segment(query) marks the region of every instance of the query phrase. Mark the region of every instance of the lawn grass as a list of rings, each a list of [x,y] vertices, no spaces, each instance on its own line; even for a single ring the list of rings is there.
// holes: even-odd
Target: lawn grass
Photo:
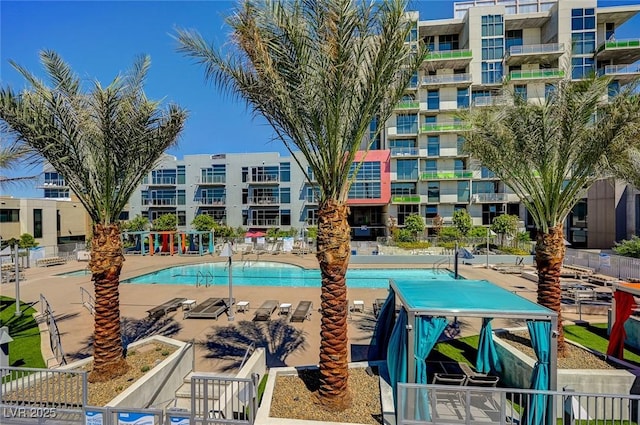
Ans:
[[[463,337],[437,343],[429,356],[429,361],[444,361],[463,362],[475,367],[477,353],[477,349],[479,342],[479,335],[472,335],[474,336]]]
[[[20,308],[22,315],[18,317],[15,316],[15,299],[7,297],[0,296],[0,326],[7,326],[9,330],[9,335],[14,339],[9,344],[9,365],[16,367],[43,368],[46,367],[41,351],[41,340],[38,325],[33,317],[33,313],[37,312],[28,304],[21,303]]]
[[[565,338],[580,344],[590,349],[595,350],[601,353],[606,353],[608,344],[607,327],[607,323],[599,323],[595,324],[590,324],[586,326],[576,325],[569,325],[564,327]],[[640,366],[640,351],[632,349],[624,349],[624,360],[637,365]]]

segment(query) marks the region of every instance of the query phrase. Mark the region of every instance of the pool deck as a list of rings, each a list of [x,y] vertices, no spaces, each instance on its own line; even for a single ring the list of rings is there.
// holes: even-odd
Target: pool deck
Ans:
[[[252,322],[255,311],[265,300],[272,299],[291,304],[293,309],[301,299],[313,301],[313,310],[310,320],[286,324],[303,332],[304,343],[287,356],[276,355],[270,361],[273,366],[293,366],[317,364],[320,338],[320,288],[261,287],[233,285],[233,296],[236,301],[249,301],[249,311],[235,313],[235,320],[231,323],[224,314],[217,319],[184,319],[182,309],[168,313],[168,325],[176,332],[169,336],[181,340],[210,341],[219,342],[220,338],[209,336],[222,327],[243,325],[242,332],[252,331],[253,327],[263,328],[265,322]],[[62,339],[62,346],[69,359],[90,355],[88,343],[93,331],[93,317],[81,302],[81,287],[93,295],[93,285],[89,276],[62,277],[53,275],[87,268],[87,262],[70,261],[66,264],[49,267],[31,267],[24,272],[26,279],[20,282],[20,297],[23,302],[38,303],[40,294],[45,296],[54,311]],[[211,297],[228,298],[228,286],[199,287],[183,285],[141,284],[120,284],[120,305],[122,317],[133,325],[148,324],[146,311],[175,297],[181,297],[200,302]],[[354,360],[359,360],[369,341],[374,324],[373,305],[375,298],[386,298],[387,289],[350,288],[347,293],[351,304],[355,300],[364,301],[364,313],[352,312],[348,321],[349,341]],[[161,269],[179,265],[227,261],[216,256],[191,257],[169,256],[127,256],[121,275],[122,280]],[[460,275],[469,279],[485,279],[536,302],[536,284],[517,275],[500,273],[490,269],[460,265]],[[218,352],[211,351],[202,344],[196,344],[196,370],[218,372],[230,367],[238,360],[221,359]],[[284,262],[310,268],[318,268],[315,255],[265,254],[260,256],[246,255],[243,260]],[[462,334],[477,334],[481,324],[480,318],[461,321]],[[15,282],[0,284],[0,294],[15,298]],[[524,322],[495,319],[493,328],[523,326]],[[583,313],[582,320],[598,322],[606,321],[606,316],[590,316]],[[564,319],[570,322],[578,319],[577,315],[564,313]],[[397,264],[398,268],[419,268],[422,266]],[[234,263],[243,259],[239,255],[234,257]],[[433,264],[422,264],[423,268],[430,269]],[[385,263],[378,268],[394,268]],[[276,311],[272,316],[273,322],[279,317]],[[265,339],[271,338],[263,332]],[[40,304],[33,306],[39,310]]]

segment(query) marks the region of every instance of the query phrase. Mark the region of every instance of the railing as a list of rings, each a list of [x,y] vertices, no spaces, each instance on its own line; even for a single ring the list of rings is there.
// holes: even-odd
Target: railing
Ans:
[[[238,368],[239,372],[244,366],[251,355],[252,355],[256,348],[256,346],[255,342],[252,342],[249,346],[245,352],[244,356]]]
[[[640,259],[633,258],[616,255],[601,254],[567,248],[564,260],[564,264],[569,265],[573,265],[591,268],[598,273],[624,280],[633,279],[640,279]]]
[[[258,175],[249,175],[248,178],[248,182],[251,183],[275,183],[279,182],[279,175],[273,174],[260,174]]]
[[[398,109],[419,109],[421,104],[417,101],[401,101],[397,103],[395,108]]]
[[[393,203],[419,203],[421,199],[419,195],[404,195],[402,196],[392,196],[391,201]]]
[[[320,199],[320,196],[318,195],[308,195],[305,197],[305,201],[308,203],[318,203]]]
[[[599,70],[599,75],[615,76],[616,75],[634,75],[640,73],[640,65],[637,64],[633,65],[608,65],[603,68]]]
[[[422,172],[420,176],[420,180],[441,179],[458,179],[473,178],[473,171],[465,170],[439,170],[437,171]]]
[[[508,81],[528,80],[545,79],[550,79],[563,78],[565,75],[565,71],[560,69],[540,69],[536,70],[529,70],[511,71],[507,78]]]
[[[507,202],[509,199],[509,194],[503,193],[477,193],[472,195],[472,202]]]
[[[82,409],[87,403],[88,392],[86,371],[29,368],[5,367],[0,367],[0,376],[4,377],[0,390],[0,411],[2,411],[3,423],[12,423],[11,419],[26,419],[25,423],[41,423],[45,421],[59,423],[69,422],[74,423],[82,423]]]
[[[217,184],[221,183],[222,184],[226,183],[226,176],[224,175],[214,175],[212,176],[200,177],[198,181],[199,184]]]
[[[159,206],[177,206],[177,198],[162,198],[158,199],[142,199],[142,205]]]
[[[581,393],[569,391],[542,391],[508,388],[491,388],[468,386],[425,385],[398,383],[398,391],[396,415],[398,425],[413,425],[449,423],[454,424],[483,423],[502,424],[529,423],[555,423],[564,425],[582,423],[632,423],[640,418],[640,395],[630,395]]]
[[[159,178],[157,177],[151,179],[151,183],[148,184],[153,185],[175,185],[176,183],[176,177],[163,177]]]
[[[250,197],[247,199],[247,203],[253,205],[268,205],[279,204],[279,197],[275,196],[260,196],[258,197]]]
[[[470,83],[473,81],[472,74],[468,73],[464,73],[462,74],[433,75],[431,76],[423,76],[421,82],[422,85],[449,84]]]
[[[640,39],[624,39],[622,40],[613,40],[607,41],[601,44],[598,49],[598,53],[606,49],[615,49],[636,48],[640,48]]]
[[[251,220],[247,222],[247,226],[258,227],[262,227],[277,226],[281,225],[279,219],[258,219],[256,220]]]
[[[511,46],[509,50],[509,55],[526,55],[535,54],[556,53],[560,53],[564,52],[564,44],[558,43],[551,43],[549,44],[523,45],[519,46]]]
[[[395,147],[390,149],[391,151],[391,155],[395,157],[396,156],[418,156],[419,154],[419,148],[413,147]]]
[[[469,124],[464,122],[448,121],[432,123],[423,123],[421,126],[421,132],[426,132],[449,131],[457,131],[466,130],[470,128]]]
[[[472,101],[471,106],[474,107],[485,107],[490,106],[503,105],[508,104],[510,100],[509,97],[502,95],[498,95],[496,96],[481,96],[477,97]]]
[[[206,272],[198,271],[196,277],[196,287],[202,286],[204,284],[205,287],[209,287],[210,283],[212,286],[214,282],[214,277],[212,273],[209,271]]]
[[[58,365],[66,365],[66,361],[64,352],[62,348],[60,334],[52,309],[43,294],[40,294],[41,316],[47,321],[50,343],[50,347],[54,355],[54,358]],[[46,359],[47,363],[53,359]]]
[[[84,288],[80,287],[81,298],[81,302],[84,307],[87,308],[92,315],[95,315],[95,300],[93,296]]]
[[[65,180],[64,179],[60,179],[48,180],[45,179],[43,183],[43,186],[49,186],[66,187],[67,185]]]
[[[425,55],[424,60],[427,61],[439,60],[462,59],[472,59],[472,50],[450,50],[448,51],[435,51],[429,52]]]
[[[198,204],[203,205],[224,205],[226,201],[226,197],[201,197],[199,198],[195,198],[195,202]]]
[[[196,418],[198,424],[246,424],[250,425],[254,423],[257,409],[257,386],[259,377],[255,374],[250,378],[238,378],[203,376],[195,375],[191,377],[191,415]]]

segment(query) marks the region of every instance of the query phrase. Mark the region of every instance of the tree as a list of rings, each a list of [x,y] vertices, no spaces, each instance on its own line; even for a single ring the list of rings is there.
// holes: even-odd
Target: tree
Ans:
[[[2,143],[0,146],[0,170],[8,170],[17,168],[19,164],[23,166],[23,160],[31,156],[29,149],[23,144],[15,142],[13,143],[5,143],[5,140],[0,140]],[[27,176],[11,177],[0,175],[0,188],[1,188],[8,184],[13,184],[27,181],[35,179],[37,176]]]
[[[469,232],[473,226],[473,221],[467,210],[463,208],[461,209],[455,210],[452,217],[452,221],[454,225],[458,230],[461,236],[467,236]]]
[[[126,373],[127,366],[124,360],[120,325],[119,294],[119,278],[123,262],[122,247],[118,217],[142,178],[151,171],[162,153],[176,142],[186,118],[186,112],[177,106],[169,105],[164,111],[158,102],[147,99],[142,88],[150,65],[149,57],[139,57],[129,72],[115,78],[106,88],[96,81],[90,84],[91,91],[84,92],[81,81],[59,55],[52,51],[41,51],[40,58],[51,82],[50,86],[16,63],[10,62],[24,77],[31,86],[28,90],[17,93],[9,86],[0,89],[0,120],[4,131],[21,143],[37,152],[61,173],[92,219],[91,258],[89,265],[95,290],[95,307],[94,358],[93,369],[89,376],[90,381],[106,381]]]
[[[489,168],[515,192],[532,217],[537,229],[535,256],[538,275],[538,303],[558,313],[558,353],[563,356],[565,347],[562,329],[561,294],[559,279],[565,252],[563,224],[568,213],[595,180],[607,175],[607,171],[638,138],[640,119],[640,103],[637,97],[632,95],[629,88],[610,98],[608,102],[610,79],[593,77],[582,81],[564,80],[558,83],[554,92],[544,101],[528,102],[512,92],[509,104],[498,105],[493,108],[475,108],[462,117],[470,122],[472,128],[466,135],[465,149]]]
[[[504,246],[504,240],[505,236],[514,237],[518,229],[519,217],[515,215],[502,214],[494,218],[492,223],[490,227],[492,231],[499,235],[501,239],[501,246]]]
[[[634,235],[630,240],[624,240],[619,243],[616,243],[612,250],[617,254],[623,256],[636,258],[640,258],[640,238]]]
[[[199,214],[192,220],[191,225],[195,230],[200,231],[209,231],[215,228],[216,223],[212,216],[205,214]]]
[[[417,214],[411,214],[405,218],[405,223],[404,221],[405,228],[411,235],[414,241],[418,239],[418,235],[424,231],[425,227],[425,223],[421,216]]]
[[[176,230],[177,226],[178,220],[176,215],[172,213],[168,213],[160,216],[153,220],[152,225],[153,230],[158,231],[169,231]]]
[[[147,230],[149,227],[149,220],[141,215],[136,215],[132,220],[126,221],[121,224],[122,231],[137,232]]]
[[[39,245],[35,240],[35,239],[32,235],[28,233],[25,233],[20,236],[19,247],[20,248],[31,248],[36,247]]]
[[[330,409],[341,410],[350,404],[348,385],[347,302],[345,276],[349,261],[350,227],[347,221],[349,209],[346,203],[349,188],[361,164],[352,169],[357,151],[364,147],[366,151],[372,141],[366,139],[372,119],[382,124],[387,120],[421,62],[425,49],[412,52],[406,41],[416,23],[408,20],[405,14],[405,0],[389,0],[368,3],[349,0],[268,0],[264,1],[243,0],[227,21],[233,31],[229,51],[218,51],[196,33],[180,30],[177,35],[181,51],[204,65],[206,77],[219,87],[245,100],[255,113],[262,115],[272,126],[277,136],[291,152],[299,150],[306,159],[313,176],[298,162],[309,181],[317,181],[320,193],[318,216],[317,256],[321,272],[321,329],[319,402]]]

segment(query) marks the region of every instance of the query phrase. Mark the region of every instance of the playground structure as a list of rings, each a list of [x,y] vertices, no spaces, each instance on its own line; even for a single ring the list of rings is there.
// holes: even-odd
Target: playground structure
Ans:
[[[197,255],[202,256],[207,254],[212,255],[214,251],[214,231],[204,231],[188,230],[186,231],[141,231],[123,232],[122,236],[123,240],[129,240],[133,239],[134,247],[125,248],[124,253],[132,255],[183,255]]]

